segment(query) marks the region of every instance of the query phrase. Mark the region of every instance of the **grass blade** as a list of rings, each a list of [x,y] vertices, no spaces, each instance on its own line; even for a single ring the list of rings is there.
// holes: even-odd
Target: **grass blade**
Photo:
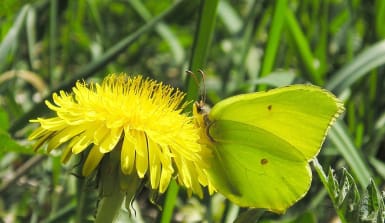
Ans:
[[[211,41],[215,26],[217,8],[218,0],[212,0],[208,1],[202,0],[201,3],[201,11],[200,15],[197,29],[195,33],[193,49],[189,69],[194,72],[204,67],[206,59],[208,54],[209,46]],[[191,77],[187,76],[187,101],[196,100],[198,97],[199,90],[197,85]]]
[[[385,64],[385,41],[381,41],[373,45],[358,55],[349,63],[333,75],[326,85],[326,88],[338,94],[342,93],[342,91],[348,88],[359,79],[364,76],[369,74],[369,71],[381,65]]]
[[[175,181],[176,180],[172,180],[168,187],[166,195],[164,204],[163,205],[163,209],[161,213],[161,218],[160,222],[162,223],[166,223],[171,222],[172,217],[174,208],[175,206],[179,190],[179,187]]]
[[[280,0],[275,2],[275,7],[270,30],[268,35],[269,37],[266,48],[264,54],[260,76],[260,77],[264,77],[272,71],[278,50],[281,34],[283,25],[285,21],[285,14],[287,6],[287,0]]]
[[[288,28],[294,40],[294,42],[299,52],[299,54],[306,68],[309,73],[309,77],[311,81],[318,85],[322,85],[322,79],[319,74],[318,74],[314,57],[312,53],[312,50],[309,45],[309,42],[301,29],[295,16],[291,10],[286,10],[286,20]]]
[[[341,121],[337,121],[330,130],[329,137],[346,161],[350,167],[355,176],[358,180],[363,189],[369,184],[372,174],[369,168],[366,164],[362,157],[363,157],[358,151],[354,144],[352,140],[347,133],[348,131],[344,125]]]
[[[30,7],[28,4],[21,9],[13,25],[10,29],[7,34],[1,42],[0,45],[0,59],[1,63],[0,66],[0,70],[3,70],[7,60],[10,56],[12,48],[16,47],[17,45],[18,36],[23,26],[25,19],[26,16]]]
[[[168,27],[165,23],[161,22],[155,26],[155,29],[160,36],[167,42],[171,50],[174,57],[176,63],[179,64],[183,63],[185,56],[184,50],[178,39]],[[131,5],[139,14],[144,20],[148,22],[151,18],[152,16],[145,6],[142,1],[136,0],[132,0],[128,2],[131,4]]]

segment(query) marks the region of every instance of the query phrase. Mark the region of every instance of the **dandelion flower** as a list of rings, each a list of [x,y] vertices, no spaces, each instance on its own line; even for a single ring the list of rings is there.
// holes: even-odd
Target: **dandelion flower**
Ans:
[[[69,94],[63,91],[53,94],[53,103],[46,101],[47,107],[56,113],[55,117],[31,120],[41,125],[30,135],[30,140],[37,140],[34,146],[36,150],[46,143],[48,152],[58,148],[62,148],[62,162],[67,162],[73,154],[85,154],[85,160],[82,167],[82,175],[87,176],[96,171],[105,172],[106,178],[113,176],[119,176],[120,190],[137,190],[140,184],[145,185],[153,191],[161,193],[165,192],[172,178],[189,191],[201,196],[203,195],[202,187],[209,185],[204,169],[208,166],[204,158],[211,153],[199,144],[199,130],[194,124],[192,118],[183,112],[186,104],[182,102],[185,95],[184,93],[167,85],[139,76],[133,77],[122,74],[121,75],[108,75],[101,84],[94,83],[88,84],[78,81]],[[110,168],[102,169],[103,163],[107,159],[118,163],[116,169],[117,173],[112,173]]]

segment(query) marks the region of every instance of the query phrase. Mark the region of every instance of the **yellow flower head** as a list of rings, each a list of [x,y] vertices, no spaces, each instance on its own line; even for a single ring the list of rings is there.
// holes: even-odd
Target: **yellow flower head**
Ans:
[[[61,90],[59,94],[53,93],[53,104],[46,101],[47,106],[57,114],[53,118],[40,118],[31,121],[40,123],[40,127],[30,135],[30,139],[36,139],[35,150],[46,142],[48,152],[63,145],[62,161],[66,162],[72,155],[81,153],[88,154],[82,169],[82,175],[87,176],[99,167],[103,158],[117,151],[122,176],[133,176],[150,186],[152,190],[162,193],[167,189],[171,178],[175,177],[178,183],[202,197],[202,186],[208,185],[207,177],[204,170],[207,166],[203,158],[210,154],[199,143],[199,130],[194,126],[192,118],[182,112],[186,104],[182,103],[185,93],[166,85],[148,79],[144,79],[140,76],[132,77],[125,75],[110,75],[100,84],[87,84],[78,81],[70,94]]]

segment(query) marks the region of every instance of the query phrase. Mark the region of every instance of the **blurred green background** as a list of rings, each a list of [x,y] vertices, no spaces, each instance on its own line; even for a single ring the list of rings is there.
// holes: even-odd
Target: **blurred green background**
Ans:
[[[0,216],[0,222],[82,222],[92,221],[97,203],[95,186],[76,176],[76,162],[62,167],[57,152],[47,155],[34,153],[26,137],[35,128],[27,120],[49,114],[42,100],[60,89],[69,90],[77,79],[98,81],[110,73],[142,74],[186,91],[190,101],[199,99],[199,90],[194,81],[185,74],[186,70],[205,70],[207,101],[211,105],[228,96],[296,83],[311,83],[329,89],[345,102],[346,110],[343,118],[331,130],[323,149],[318,157],[319,165],[315,165],[312,187],[307,195],[282,216],[261,211],[248,211],[237,207],[218,195],[201,200],[195,197],[189,198],[182,188],[179,192],[174,188],[158,201],[164,212],[160,211],[159,207],[148,202],[144,191],[133,205],[134,213],[131,219],[128,211],[122,209],[118,222],[232,222],[238,216],[240,222],[275,222],[337,222],[338,217],[343,222],[383,222],[385,215],[382,191],[384,187],[385,169],[385,0],[274,0],[187,0],[183,1],[97,0],[75,1],[53,0],[3,0],[0,4]],[[321,168],[330,175],[324,176]]]

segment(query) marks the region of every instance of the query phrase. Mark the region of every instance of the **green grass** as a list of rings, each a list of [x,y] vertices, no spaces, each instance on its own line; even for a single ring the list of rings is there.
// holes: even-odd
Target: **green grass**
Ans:
[[[232,204],[219,195],[202,199],[187,196],[186,191],[173,183],[166,194],[159,199],[163,212],[155,205],[149,203],[144,195],[140,195],[135,204],[136,218],[123,211],[119,219],[129,222],[158,222],[182,221],[193,222],[194,218],[211,222],[231,222],[239,215],[238,221],[251,222],[250,217],[262,222],[330,222],[338,216],[343,223],[370,217],[362,211],[369,211],[374,216],[380,216],[384,209],[380,193],[385,183],[385,96],[385,27],[385,4],[383,0],[327,1],[316,0],[290,1],[225,0],[217,1],[110,1],[50,1],[46,0],[24,1],[6,0],[0,8],[0,179],[0,219],[10,219],[14,222],[52,222],[87,221],[92,218],[97,201],[92,187],[73,175],[75,163],[62,166],[55,155],[43,158],[34,154],[26,138],[34,127],[28,120],[49,114],[44,102],[54,92],[71,89],[75,81],[81,79],[98,81],[110,73],[142,74],[185,90],[189,101],[199,100],[201,90],[192,77],[185,74],[186,69],[196,72],[201,69],[206,73],[205,86],[207,93],[207,103],[212,104],[231,95],[266,89],[288,83],[312,83],[330,90],[344,101],[346,109],[344,116],[332,129],[314,167],[313,182],[309,193],[283,215],[279,215],[253,210],[249,212]],[[350,210],[345,201],[350,201],[354,208]],[[374,222],[374,218],[365,222]]]

